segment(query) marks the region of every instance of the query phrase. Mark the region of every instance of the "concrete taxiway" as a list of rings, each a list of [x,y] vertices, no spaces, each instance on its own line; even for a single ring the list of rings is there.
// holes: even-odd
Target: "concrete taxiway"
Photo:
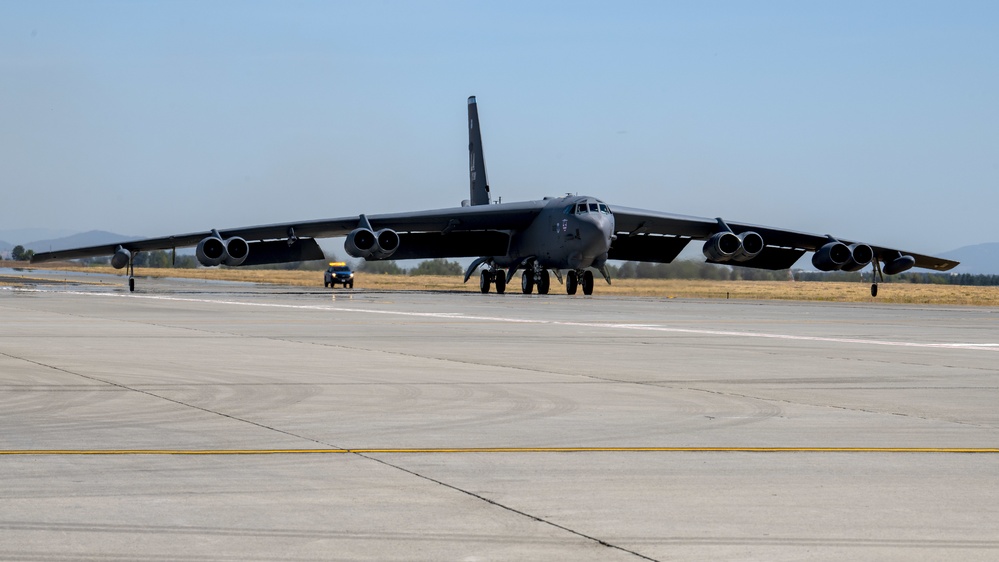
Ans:
[[[999,309],[986,308],[589,297],[369,292],[142,279],[133,295],[112,278],[105,285],[33,284],[0,288],[0,560],[311,560],[334,559],[407,560],[941,559],[996,560],[999,547]]]

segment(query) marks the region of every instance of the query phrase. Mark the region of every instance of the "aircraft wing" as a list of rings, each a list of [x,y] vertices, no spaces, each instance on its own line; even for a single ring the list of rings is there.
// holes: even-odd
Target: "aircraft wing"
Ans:
[[[216,231],[222,239],[239,237],[251,242],[250,264],[284,261],[297,261],[296,256],[308,259],[324,259],[311,252],[288,254],[280,251],[280,259],[262,262],[253,259],[254,250],[266,247],[268,252],[278,249],[282,243],[291,248],[298,241],[314,238],[344,236],[360,226],[365,219],[373,230],[390,229],[398,232],[403,243],[392,259],[406,259],[436,257],[460,257],[464,255],[482,255],[482,249],[475,249],[476,245],[485,244],[490,248],[503,247],[499,254],[505,252],[509,236],[497,231],[522,229],[527,227],[543,207],[543,201],[461,207],[402,213],[357,216],[222,229]],[[33,256],[32,263],[100,256],[113,255],[121,248],[132,253],[195,246],[207,237],[215,236],[212,229],[198,232],[38,253]],[[264,245],[255,249],[254,242]]]
[[[714,219],[623,207],[611,206],[615,219],[617,240],[612,247],[611,258],[641,261],[659,261],[667,263],[676,257],[686,244],[692,240],[705,240],[720,231],[718,221]],[[758,233],[763,239],[766,246],[759,256],[748,261],[732,264],[765,269],[788,269],[807,251],[816,251],[831,240],[829,236],[795,231],[745,223],[724,221],[735,234],[751,231]],[[911,256],[915,261],[914,266],[939,271],[947,271],[958,265],[958,262],[868,243],[880,261],[889,261],[899,256]],[[847,245],[867,242],[832,237]]]

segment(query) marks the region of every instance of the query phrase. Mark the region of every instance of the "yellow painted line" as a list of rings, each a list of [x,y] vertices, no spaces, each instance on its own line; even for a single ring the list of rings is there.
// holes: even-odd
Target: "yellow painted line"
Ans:
[[[228,449],[206,450],[168,449],[124,449],[0,450],[0,456],[29,455],[43,456],[76,455],[283,455],[306,454],[401,454],[518,453],[583,453],[606,452],[735,452],[768,453],[955,453],[999,454],[999,448],[951,448],[929,447],[516,447],[506,448],[366,448],[344,449]]]

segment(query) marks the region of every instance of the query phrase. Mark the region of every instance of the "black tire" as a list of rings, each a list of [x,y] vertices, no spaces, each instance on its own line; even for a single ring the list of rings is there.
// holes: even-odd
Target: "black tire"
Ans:
[[[135,282],[134,278],[130,277],[128,281],[129,287],[130,292],[134,292],[135,288]]]
[[[582,281],[581,283],[584,296],[585,295],[591,295],[593,291],[594,287],[594,281],[593,274],[590,270],[585,270],[582,275]]]
[[[490,288],[490,273],[487,271],[482,271],[480,274],[480,292],[484,294],[488,293]]]
[[[495,273],[495,277],[494,282],[497,295],[498,294],[504,294],[506,286],[506,273],[502,270],[497,270]]]
[[[540,278],[537,282],[537,286],[538,294],[542,294],[545,295],[549,293],[550,287],[550,273],[546,270],[542,270],[540,274]]]
[[[352,280],[350,280],[349,283],[349,288],[353,289],[354,285],[354,281]]]
[[[534,287],[534,283],[533,272],[529,271],[525,271],[522,276],[522,290],[523,294],[532,294]]]
[[[871,287],[871,296],[873,297],[877,297],[878,291],[878,285],[877,283],[873,283]]]
[[[331,283],[329,282],[324,281],[324,287],[328,288],[329,287],[331,286]]]
[[[577,291],[578,283],[578,278],[577,274],[575,270],[571,270],[567,272],[566,279],[566,290],[568,295],[575,295]]]

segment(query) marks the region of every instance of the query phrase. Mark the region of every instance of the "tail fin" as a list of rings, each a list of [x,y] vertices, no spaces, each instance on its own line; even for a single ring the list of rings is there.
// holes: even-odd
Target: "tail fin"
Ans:
[[[490,203],[490,193],[486,175],[477,108],[475,96],[470,96],[468,100],[469,140],[470,205],[486,205]]]

